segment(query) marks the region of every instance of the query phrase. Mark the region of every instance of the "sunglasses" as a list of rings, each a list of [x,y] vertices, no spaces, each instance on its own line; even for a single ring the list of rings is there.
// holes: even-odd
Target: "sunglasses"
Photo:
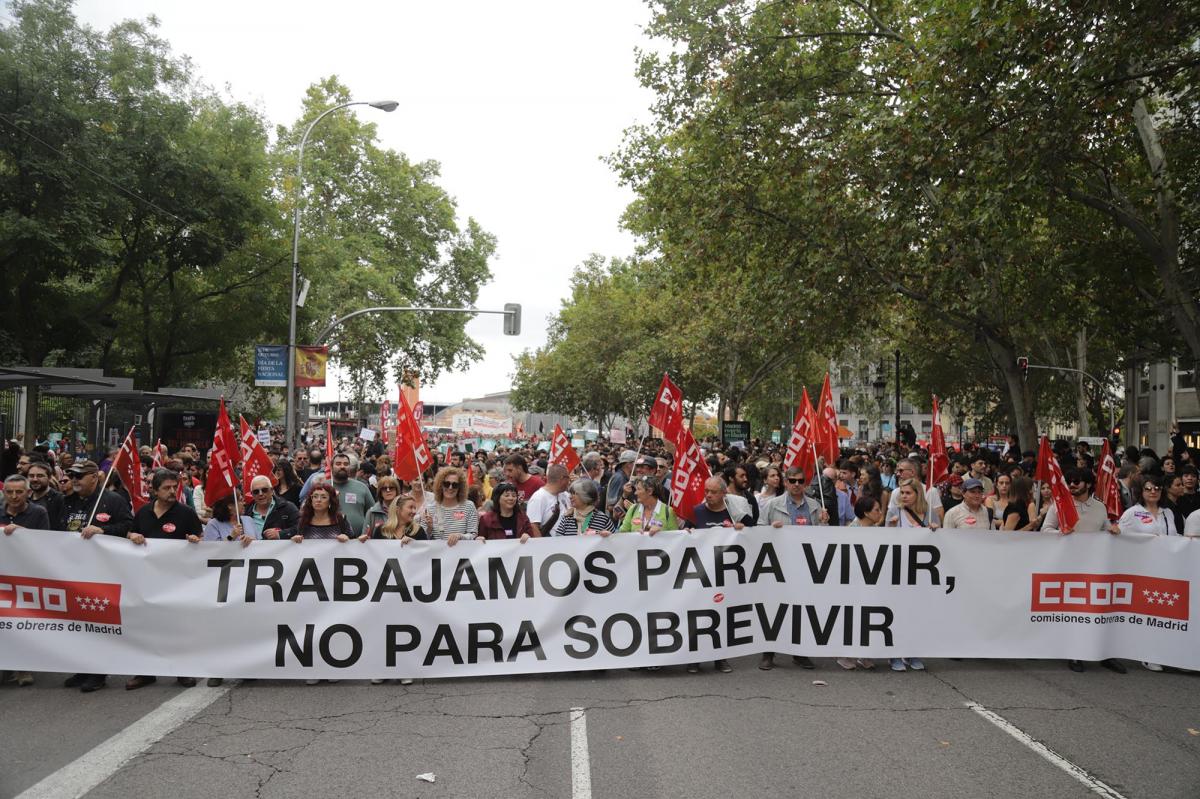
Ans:
[[[787,478],[787,482],[790,484],[797,485],[802,484],[806,481],[802,478]]]
[[[384,486],[379,489],[381,493],[386,492],[395,492],[399,490],[395,488],[390,486]]]
[[[1152,491],[1157,492],[1161,491],[1161,487],[1154,485],[1146,485],[1143,487],[1143,491]]]
[[[268,487],[261,487],[259,488],[252,489],[251,494],[255,496],[266,494],[268,494],[273,490]]]
[[[459,488],[459,483],[455,482],[443,482],[443,488],[447,490],[451,490]]]

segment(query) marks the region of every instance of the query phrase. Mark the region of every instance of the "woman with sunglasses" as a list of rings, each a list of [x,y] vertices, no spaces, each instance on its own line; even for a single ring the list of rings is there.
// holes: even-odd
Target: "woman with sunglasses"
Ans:
[[[434,501],[432,507],[426,506],[424,526],[431,539],[443,540],[452,547],[462,538],[473,539],[478,535],[478,513],[474,505],[465,499],[465,480],[463,470],[452,467],[443,467],[434,478],[432,490]]]
[[[387,520],[390,506],[401,495],[401,487],[399,481],[394,477],[388,476],[377,479],[376,492],[379,498],[366,512],[362,531],[359,537],[362,541],[380,537],[380,531]]]
[[[1133,495],[1137,501],[1123,513],[1118,523],[1121,534],[1134,533],[1157,535],[1169,535],[1183,532],[1175,526],[1175,516],[1162,506],[1163,493],[1162,489],[1163,481],[1153,474],[1143,474],[1132,483]],[[1142,665],[1148,670],[1160,672],[1164,669],[1159,663],[1142,661]]]

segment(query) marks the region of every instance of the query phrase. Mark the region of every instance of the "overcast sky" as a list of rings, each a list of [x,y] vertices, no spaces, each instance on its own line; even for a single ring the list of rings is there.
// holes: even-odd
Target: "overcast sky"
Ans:
[[[391,115],[368,108],[359,113],[377,123],[381,143],[416,160],[435,159],[442,165],[441,186],[456,199],[460,220],[472,216],[499,239],[491,283],[483,288],[477,307],[501,309],[506,301],[524,304],[522,336],[504,337],[499,316],[482,316],[468,324],[468,332],[486,348],[486,356],[469,371],[449,374],[421,391],[425,401],[452,401],[509,388],[513,353],[544,343],[544,321],[566,295],[570,271],[592,252],[623,257],[633,252],[634,238],[619,228],[619,217],[632,196],[599,159],[618,148],[624,128],[647,117],[651,97],[635,80],[635,47],[647,44],[640,30],[650,15],[639,0],[606,0],[602,3],[544,2],[321,2],[137,0],[82,0],[75,9],[80,21],[103,29],[120,20],[155,15],[174,52],[189,55],[203,81],[261,109],[271,124],[289,124],[299,116],[305,88],[325,75],[336,74],[358,100],[396,99],[401,107]],[[331,399],[336,392],[331,386],[316,396]]]

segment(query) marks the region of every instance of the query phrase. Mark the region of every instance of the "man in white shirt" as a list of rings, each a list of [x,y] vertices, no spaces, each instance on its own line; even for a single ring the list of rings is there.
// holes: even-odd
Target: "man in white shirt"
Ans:
[[[964,480],[962,486],[963,502],[955,506],[945,514],[943,529],[991,530],[991,511],[983,505],[984,487],[981,481],[973,477]]]
[[[1064,478],[1072,495],[1077,510],[1079,514],[1079,519],[1072,532],[1107,532],[1114,535],[1119,534],[1119,526],[1109,520],[1107,511],[1102,501],[1093,496],[1095,477],[1091,470],[1080,468],[1070,468],[1065,471]],[[1042,529],[1043,532],[1060,532],[1056,505],[1051,500]],[[1127,670],[1117,659],[1101,660],[1101,665],[1117,673],[1124,674]],[[1075,672],[1083,672],[1085,668],[1084,662],[1077,660],[1068,660],[1068,667]]]
[[[1102,501],[1093,496],[1095,478],[1090,470],[1079,468],[1070,468],[1064,474],[1064,479],[1072,496],[1080,518],[1072,532],[1107,532],[1114,535],[1119,534],[1119,525],[1109,520],[1107,511]],[[1055,504],[1050,502],[1042,528],[1043,532],[1067,532],[1059,530],[1059,521]]]
[[[527,504],[526,511],[532,526],[543,537],[555,535],[560,523],[570,512],[566,490],[571,482],[568,470],[560,464],[552,464],[547,467],[546,476],[546,483],[531,496]]]
[[[898,485],[900,481],[909,478],[920,480],[920,472],[917,462],[911,458],[906,458],[899,461],[896,466],[895,473]],[[945,512],[942,503],[941,494],[937,487],[933,486],[926,490],[926,501],[928,506],[936,515],[939,526],[944,526]],[[893,491],[890,497],[886,518],[890,519],[899,517],[899,491]]]

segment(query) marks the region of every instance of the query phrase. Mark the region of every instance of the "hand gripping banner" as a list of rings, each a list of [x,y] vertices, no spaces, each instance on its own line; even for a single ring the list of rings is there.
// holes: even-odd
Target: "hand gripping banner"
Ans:
[[[263,541],[251,543],[150,541],[143,547],[114,537],[22,530],[0,537],[0,669],[40,671],[271,678],[447,677],[677,664],[771,651],[812,656],[1104,659],[1111,656],[1200,670],[1197,598],[1190,585],[1200,572],[1200,540],[1176,536],[1009,534],[984,531],[761,527],[665,533],[460,543],[377,541]]]

